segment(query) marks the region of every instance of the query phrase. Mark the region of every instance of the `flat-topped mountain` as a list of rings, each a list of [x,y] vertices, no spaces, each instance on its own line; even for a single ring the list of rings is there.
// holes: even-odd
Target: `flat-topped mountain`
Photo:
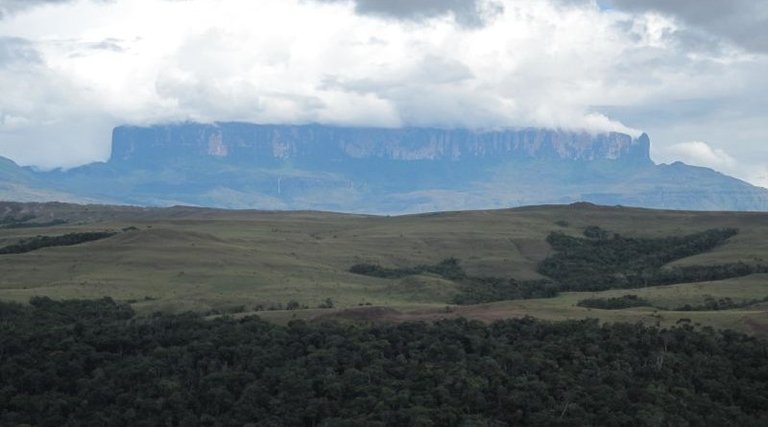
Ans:
[[[3,162],[3,176],[20,178],[20,185],[3,184],[1,197],[13,200],[15,188],[24,190],[24,200],[50,200],[52,195],[68,199],[157,206],[182,204],[232,208],[278,209],[307,209],[378,213],[397,213],[520,206],[533,204],[587,201],[603,204],[690,210],[768,210],[768,191],[709,169],[682,164],[656,165],[650,160],[650,139],[644,134],[636,138],[620,133],[595,134],[545,129],[478,130],[417,128],[390,129],[340,127],[317,125],[261,125],[245,123],[183,123],[145,127],[121,126],[113,129],[112,154],[107,162],[90,164],[70,170],[41,173]]]
[[[402,129],[367,128],[349,128],[314,125],[260,125],[244,123],[219,123],[210,125],[190,123],[179,125],[146,127],[122,126],[114,129],[111,163],[136,162],[210,156],[258,165],[270,165],[287,161],[304,161],[308,163],[372,159],[406,161],[427,160],[431,161],[502,160],[547,159],[588,161],[603,160],[616,160],[650,164],[649,140],[646,134],[637,139],[621,133],[592,134],[539,129],[480,131],[457,129],[406,128]]]

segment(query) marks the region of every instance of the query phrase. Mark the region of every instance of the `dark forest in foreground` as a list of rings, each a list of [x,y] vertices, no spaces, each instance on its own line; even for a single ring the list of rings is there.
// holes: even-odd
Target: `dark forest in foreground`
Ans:
[[[766,425],[768,418],[768,342],[732,332],[696,331],[686,326],[666,330],[626,324],[599,325],[597,321],[545,322],[528,319],[501,321],[489,325],[461,319],[433,323],[365,324],[291,322],[287,327],[268,323],[256,318],[207,320],[192,314],[136,318],[129,307],[109,300],[57,302],[39,297],[26,306],[0,302],[0,425],[206,425],[210,426],[249,425],[390,425],[394,426],[463,425]]]

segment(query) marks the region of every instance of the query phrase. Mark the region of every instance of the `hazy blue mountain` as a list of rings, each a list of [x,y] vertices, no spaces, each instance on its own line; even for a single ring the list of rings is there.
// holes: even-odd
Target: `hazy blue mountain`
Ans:
[[[258,125],[245,123],[183,124],[146,127],[122,126],[113,130],[112,153],[110,160],[65,171],[39,173],[23,170],[55,192],[108,202],[148,205],[189,204],[235,208],[308,209],[378,212],[410,212],[434,210],[502,207],[544,203],[567,203],[578,201],[659,208],[725,210],[768,210],[768,191],[711,170],[677,163],[670,165],[655,165],[649,157],[650,143],[647,134],[636,138],[619,133],[597,134],[540,129],[482,131],[417,128],[394,129],[337,127],[316,125]]]
[[[10,200],[23,202],[46,201],[86,202],[91,201],[87,198],[55,190],[45,178],[44,174],[37,174],[29,168],[23,168],[19,166],[11,160],[4,157],[0,157],[0,200]],[[0,219],[4,216],[4,212],[0,212]]]

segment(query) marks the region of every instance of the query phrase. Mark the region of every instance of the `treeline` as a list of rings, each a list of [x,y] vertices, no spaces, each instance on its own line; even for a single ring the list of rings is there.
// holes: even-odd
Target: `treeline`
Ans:
[[[511,300],[541,298],[549,298],[557,296],[558,292],[557,286],[553,283],[547,280],[518,281],[514,279],[507,279],[495,277],[476,277],[469,278],[459,283],[459,292],[452,298],[451,303],[462,305],[478,304],[498,301]]]
[[[686,304],[674,308],[675,311],[714,311],[736,309],[744,308],[765,302],[768,302],[768,297],[761,299],[752,299],[740,301],[733,301],[730,297],[716,298],[710,296],[706,296],[703,304],[693,305],[695,304]]]
[[[433,265],[419,265],[414,267],[394,268],[386,268],[377,264],[367,263],[362,263],[356,264],[350,267],[349,271],[356,274],[382,278],[400,278],[408,276],[426,273],[430,273],[438,275],[450,280],[458,280],[466,278],[466,274],[459,264],[459,260],[452,257]]]
[[[355,264],[348,270],[352,273],[374,277],[395,279],[418,274],[429,273],[438,275],[446,279],[454,281],[458,284],[459,292],[451,299],[450,303],[462,305],[475,304],[506,300],[540,298],[553,297],[557,295],[557,288],[548,280],[522,281],[497,277],[474,277],[467,275],[459,263],[458,259],[451,257],[433,265],[420,265],[415,267],[395,268],[386,268],[376,264],[367,263]]]
[[[557,252],[539,263],[538,272],[555,280],[562,291],[597,291],[609,289],[631,288],[722,279],[764,272],[768,272],[768,266],[755,266],[739,263],[711,266],[691,266],[662,269],[664,265],[676,260],[706,252],[713,249],[738,233],[736,229],[714,229],[689,235],[658,238],[631,238],[609,233],[593,225],[585,230],[586,238],[569,236],[558,232],[549,234],[547,241]]]
[[[439,275],[458,284],[459,291],[450,302],[457,304],[474,304],[506,300],[555,297],[562,291],[598,291],[610,289],[628,289],[642,287],[718,280],[760,273],[768,273],[768,265],[750,265],[742,262],[718,265],[663,268],[669,262],[706,252],[722,244],[739,231],[735,229],[713,229],[689,235],[658,238],[628,238],[591,225],[584,230],[584,237],[574,237],[557,232],[549,234],[547,241],[557,252],[543,260],[536,271],[552,280],[519,281],[512,278],[471,276],[467,275],[456,258],[449,258],[433,265],[420,265],[415,267],[389,268],[370,263],[355,264],[348,270],[353,273],[375,277],[394,279],[417,274],[430,273]]]
[[[136,425],[195,426],[433,426],[500,425],[562,426],[683,425],[760,426],[768,424],[768,345],[765,341],[732,332],[696,331],[688,325],[667,330],[627,324],[600,325],[597,321],[543,322],[528,318],[487,324],[461,319],[429,323],[367,324],[290,322],[287,326],[274,325],[255,318],[206,320],[194,314],[158,315],[142,319],[130,318],[130,309],[111,300],[58,302],[39,298],[27,306],[0,302],[0,425],[78,426],[83,425],[131,426]]]
[[[102,239],[114,236],[117,233],[104,231],[105,232],[88,232],[70,233],[58,236],[38,236],[31,238],[22,240],[17,243],[5,246],[0,248],[0,254],[17,254],[29,252],[47,247],[64,246],[68,246]]]
[[[625,295],[620,297],[598,298],[591,298],[578,301],[577,306],[600,309],[613,310],[637,307],[651,307],[658,310],[683,311],[714,311],[746,308],[761,303],[768,302],[768,297],[761,299],[752,299],[740,301],[735,301],[728,297],[720,298],[717,299],[711,296],[705,296],[703,304],[686,304],[672,308],[666,307],[655,306],[648,301],[635,295]]]

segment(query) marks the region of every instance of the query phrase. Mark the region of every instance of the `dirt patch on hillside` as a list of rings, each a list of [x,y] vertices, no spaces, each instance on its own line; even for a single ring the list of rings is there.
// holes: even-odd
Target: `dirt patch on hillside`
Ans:
[[[744,323],[754,336],[758,336],[764,338],[768,338],[768,313],[763,313],[763,315],[757,318],[745,318]]]
[[[344,309],[331,313],[318,315],[313,319],[320,320],[341,319],[357,321],[397,321],[401,313],[393,308],[378,306],[371,306],[369,307],[360,307]]]
[[[312,320],[323,320],[340,319],[356,321],[380,321],[391,322],[424,321],[429,322],[460,317],[488,322],[503,319],[525,317],[525,312],[499,308],[483,304],[468,306],[447,306],[443,308],[433,308],[403,312],[389,307],[378,306],[343,309],[332,313],[318,315]]]
[[[496,307],[484,303],[479,305],[457,306],[449,306],[439,309],[430,309],[418,311],[411,311],[406,313],[402,313],[392,320],[399,321],[433,321],[461,317],[490,323],[494,321],[504,319],[525,317],[527,315],[525,312]]]

